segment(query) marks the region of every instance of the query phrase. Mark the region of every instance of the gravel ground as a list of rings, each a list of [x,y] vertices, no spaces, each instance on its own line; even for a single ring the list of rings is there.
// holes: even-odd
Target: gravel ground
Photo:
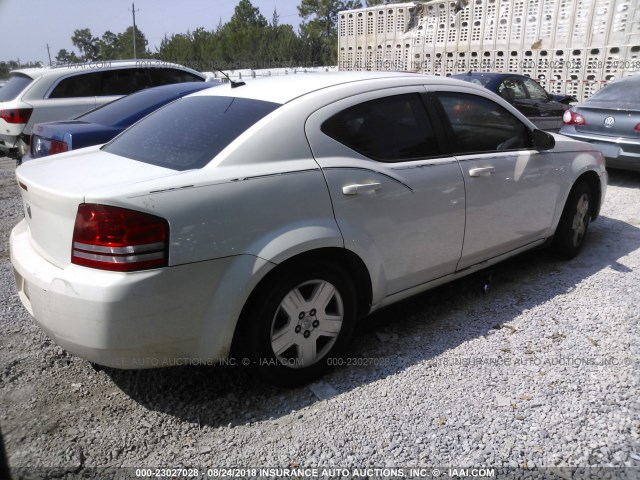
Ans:
[[[338,368],[310,387],[283,390],[255,383],[242,369],[229,367],[177,367],[159,370],[127,371],[96,369],[86,361],[70,356],[46,338],[22,307],[15,292],[8,250],[9,231],[23,217],[11,160],[0,159],[0,175],[0,419],[10,463],[16,478],[76,478],[102,467],[256,467],[322,467],[331,468],[436,467],[449,468],[501,466],[512,478],[522,478],[541,468],[555,467],[553,478],[571,478],[569,467],[637,467],[620,470],[595,468],[586,471],[592,478],[636,478],[640,471],[640,338],[639,334],[640,274],[640,175],[613,171],[602,216],[591,227],[583,254],[571,262],[560,262],[544,250],[527,253],[492,269],[405,301],[367,318],[359,327],[352,349],[353,365]],[[488,273],[492,278],[488,294],[482,291]]]

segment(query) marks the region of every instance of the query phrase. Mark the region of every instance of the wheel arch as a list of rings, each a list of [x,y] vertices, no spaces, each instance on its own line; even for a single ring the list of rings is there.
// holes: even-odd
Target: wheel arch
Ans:
[[[588,185],[592,195],[592,204],[590,210],[590,216],[591,220],[595,220],[599,215],[602,197],[602,189],[599,176],[595,171],[589,170],[579,176],[574,183],[572,190],[580,181],[584,181]]]
[[[373,289],[370,274],[363,260],[353,252],[345,248],[331,247],[325,247],[304,252],[293,256],[281,262],[264,276],[253,289],[243,307],[236,326],[231,347],[231,355],[238,354],[239,340],[242,335],[244,324],[247,319],[247,312],[251,309],[252,304],[259,295],[262,288],[274,280],[282,272],[300,263],[316,263],[321,264],[332,263],[342,268],[352,281],[356,292],[356,299],[357,317],[361,318],[367,315],[370,311],[373,295]]]

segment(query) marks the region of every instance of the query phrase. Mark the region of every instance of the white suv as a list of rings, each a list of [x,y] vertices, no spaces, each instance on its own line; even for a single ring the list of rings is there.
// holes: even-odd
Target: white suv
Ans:
[[[19,159],[28,152],[29,142],[32,126],[36,123],[68,119],[123,96],[145,88],[174,83],[197,81],[205,81],[206,76],[199,72],[176,64],[152,60],[110,61],[68,65],[61,67],[31,68],[12,71],[9,80],[0,91],[0,156],[6,155]]]

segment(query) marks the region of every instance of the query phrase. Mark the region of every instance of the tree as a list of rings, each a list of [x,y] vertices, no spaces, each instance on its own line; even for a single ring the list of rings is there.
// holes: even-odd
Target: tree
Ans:
[[[231,31],[235,31],[254,28],[265,28],[268,24],[266,18],[260,13],[259,8],[253,6],[249,0],[240,0],[234,11],[234,14],[231,19],[226,25]]]
[[[118,58],[123,59],[130,59],[134,58],[133,39],[133,25],[124,32],[117,35],[117,43],[119,47],[119,54]],[[143,58],[150,56],[146,49],[148,42],[143,32],[136,28],[136,33],[135,37],[136,41],[136,57]]]
[[[97,59],[99,53],[98,38],[92,36],[90,29],[79,29],[74,31],[74,34],[71,39],[74,46],[76,46],[82,55],[85,61],[92,61]]]
[[[302,0],[298,8],[299,13],[304,21],[301,25],[300,32],[302,39],[306,44],[312,61],[324,64],[336,64],[337,36],[336,28],[339,11],[361,8],[363,4],[358,0]]]
[[[292,26],[286,24],[282,26],[279,22],[279,16],[276,9],[274,9],[271,22],[267,29],[264,40],[261,44],[261,48],[259,52],[261,64],[266,67],[279,67],[290,66],[302,63],[303,59],[301,52],[301,47],[299,38],[295,33]]]
[[[120,58],[120,53],[122,49],[117,35],[110,31],[106,31],[98,42],[99,58],[102,60],[110,60]]]
[[[81,61],[76,55],[73,51],[69,52],[65,49],[61,49],[56,56],[55,59],[57,63],[77,63]]]
[[[240,0],[230,21],[221,28],[218,33],[219,48],[217,52],[223,65],[242,68],[253,68],[258,66],[263,59],[266,37],[269,31],[267,21],[258,8],[254,7],[249,0]]]

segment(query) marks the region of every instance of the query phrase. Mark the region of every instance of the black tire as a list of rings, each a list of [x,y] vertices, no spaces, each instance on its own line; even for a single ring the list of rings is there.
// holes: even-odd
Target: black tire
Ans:
[[[243,314],[239,349],[258,376],[269,383],[280,386],[293,386],[305,384],[324,373],[330,366],[335,365],[351,339],[356,319],[356,295],[352,280],[339,266],[328,263],[306,262],[292,267],[286,267],[262,284]]]
[[[583,181],[579,181],[573,186],[566,203],[553,239],[552,247],[557,254],[566,259],[574,258],[581,250],[585,240],[591,216],[592,204],[592,193],[588,184]]]

